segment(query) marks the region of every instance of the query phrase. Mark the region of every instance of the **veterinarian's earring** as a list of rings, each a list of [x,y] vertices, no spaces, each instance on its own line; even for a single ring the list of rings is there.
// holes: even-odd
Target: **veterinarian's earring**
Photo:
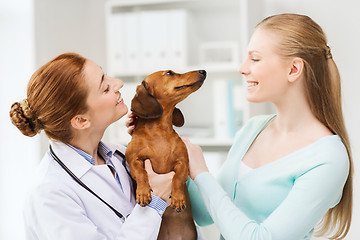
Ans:
[[[145,87],[144,84],[140,84],[142,85],[137,86],[136,93],[131,103],[131,111],[135,113],[138,117],[148,119],[155,119],[160,117],[163,113],[163,109],[161,105],[155,98],[155,97],[148,92]]]

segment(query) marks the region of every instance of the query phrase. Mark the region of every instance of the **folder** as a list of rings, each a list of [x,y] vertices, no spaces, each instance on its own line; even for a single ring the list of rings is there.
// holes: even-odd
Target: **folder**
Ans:
[[[146,70],[151,71],[163,69],[168,69],[168,64],[166,60],[169,48],[168,43],[169,36],[168,31],[169,23],[167,20],[167,11],[143,11],[139,13],[140,30],[140,34],[139,39],[140,40],[142,65],[143,69]]]
[[[214,80],[213,85],[213,95],[215,100],[214,103],[214,138],[221,140],[226,140],[230,139],[230,123],[229,118],[231,114],[229,111],[229,99],[228,92],[229,94],[228,87],[228,80],[218,79],[220,80]]]
[[[135,72],[142,68],[141,60],[139,50],[140,50],[139,37],[139,14],[136,12],[125,12],[124,14],[123,12],[124,20],[124,50],[126,58],[125,59],[126,65],[125,63],[126,69],[127,71],[131,72]]]
[[[169,36],[169,41],[168,62],[171,68],[177,68],[184,69],[187,65],[187,14],[186,10],[182,9],[178,9],[174,10],[168,11],[168,21],[170,25],[168,29],[170,37]]]
[[[125,55],[124,40],[124,16],[121,14],[114,14],[109,17],[108,28],[108,42],[107,40],[108,45],[107,47],[108,61],[107,63],[109,74],[113,75],[117,75],[126,69]]]

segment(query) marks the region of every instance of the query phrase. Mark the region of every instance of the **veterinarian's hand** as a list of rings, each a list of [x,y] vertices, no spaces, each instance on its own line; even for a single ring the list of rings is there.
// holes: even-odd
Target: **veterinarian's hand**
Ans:
[[[133,132],[136,125],[136,124],[138,117],[132,112],[130,112],[127,117],[129,118],[125,121],[125,125],[128,129],[128,132],[131,136]]]
[[[207,172],[209,171],[206,165],[204,157],[202,151],[202,149],[197,145],[192,144],[188,138],[183,136],[181,138],[182,140],[185,144],[187,148],[189,159],[189,166],[190,178],[194,180],[196,176],[203,172]]]
[[[172,179],[175,173],[173,171],[166,174],[158,174],[153,171],[151,163],[149,159],[148,159],[146,160],[145,161],[145,170],[147,171],[150,185],[154,195],[166,201],[167,205],[169,206],[171,202],[170,195],[171,195],[171,191]]]

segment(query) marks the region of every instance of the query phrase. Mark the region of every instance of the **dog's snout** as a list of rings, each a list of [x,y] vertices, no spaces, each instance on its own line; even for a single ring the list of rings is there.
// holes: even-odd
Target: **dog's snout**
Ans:
[[[206,71],[204,70],[199,70],[198,73],[204,76],[206,76]]]

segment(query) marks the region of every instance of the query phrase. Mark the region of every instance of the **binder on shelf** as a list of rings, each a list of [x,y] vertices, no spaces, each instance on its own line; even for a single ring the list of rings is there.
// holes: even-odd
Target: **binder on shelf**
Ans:
[[[187,64],[187,11],[180,9],[168,11],[169,26],[168,29],[170,37],[169,40],[168,65],[172,68],[184,68]]]
[[[243,124],[244,113],[244,102],[245,96],[243,93],[243,88],[238,82],[231,80],[222,80],[214,80],[213,86],[214,102],[214,138],[221,140],[227,140],[232,139]]]
[[[139,50],[139,18],[137,13],[135,12],[125,12],[124,14],[123,12],[124,20],[124,33],[123,38],[125,39],[124,44],[122,47],[125,53],[126,70],[131,72],[132,71],[138,71],[141,67],[141,62]]]
[[[242,83],[241,81],[235,81],[233,87],[233,92],[232,90],[233,96],[233,100],[232,98],[233,103],[234,117],[234,127],[235,127],[234,131],[234,135],[243,126],[245,118],[245,114],[244,113],[246,110],[247,99],[246,98],[246,89]]]
[[[166,69],[185,66],[186,62],[186,14],[185,10],[172,10],[164,11],[161,10],[157,11],[143,11],[139,13],[140,15],[140,42],[141,54],[143,62],[143,68],[151,70]]]
[[[108,27],[109,27],[108,49],[107,50],[109,58],[108,59],[108,71],[116,75],[126,69],[125,53],[124,42],[124,16],[120,14],[111,15]]]
[[[140,38],[141,56],[143,63],[142,67],[145,69],[154,70],[154,68],[162,69],[166,63],[166,59],[168,52],[168,37],[169,39],[168,30],[167,13],[164,11],[144,11],[139,13],[140,15],[140,20],[139,24],[140,32],[139,40]]]
[[[230,139],[229,128],[230,128],[229,115],[230,115],[229,110],[228,84],[229,83],[225,80],[220,79],[222,80],[214,80],[213,86],[214,106],[214,137],[218,139],[225,140]]]
[[[187,64],[186,43],[187,39],[186,34],[186,20],[187,16],[185,10],[178,9],[176,10],[154,10],[131,12],[125,12],[113,14],[109,17],[108,51],[109,57],[109,61],[108,66],[109,70],[112,74],[119,75],[123,72],[135,72],[140,70],[149,72],[157,70],[166,69],[183,68]]]

